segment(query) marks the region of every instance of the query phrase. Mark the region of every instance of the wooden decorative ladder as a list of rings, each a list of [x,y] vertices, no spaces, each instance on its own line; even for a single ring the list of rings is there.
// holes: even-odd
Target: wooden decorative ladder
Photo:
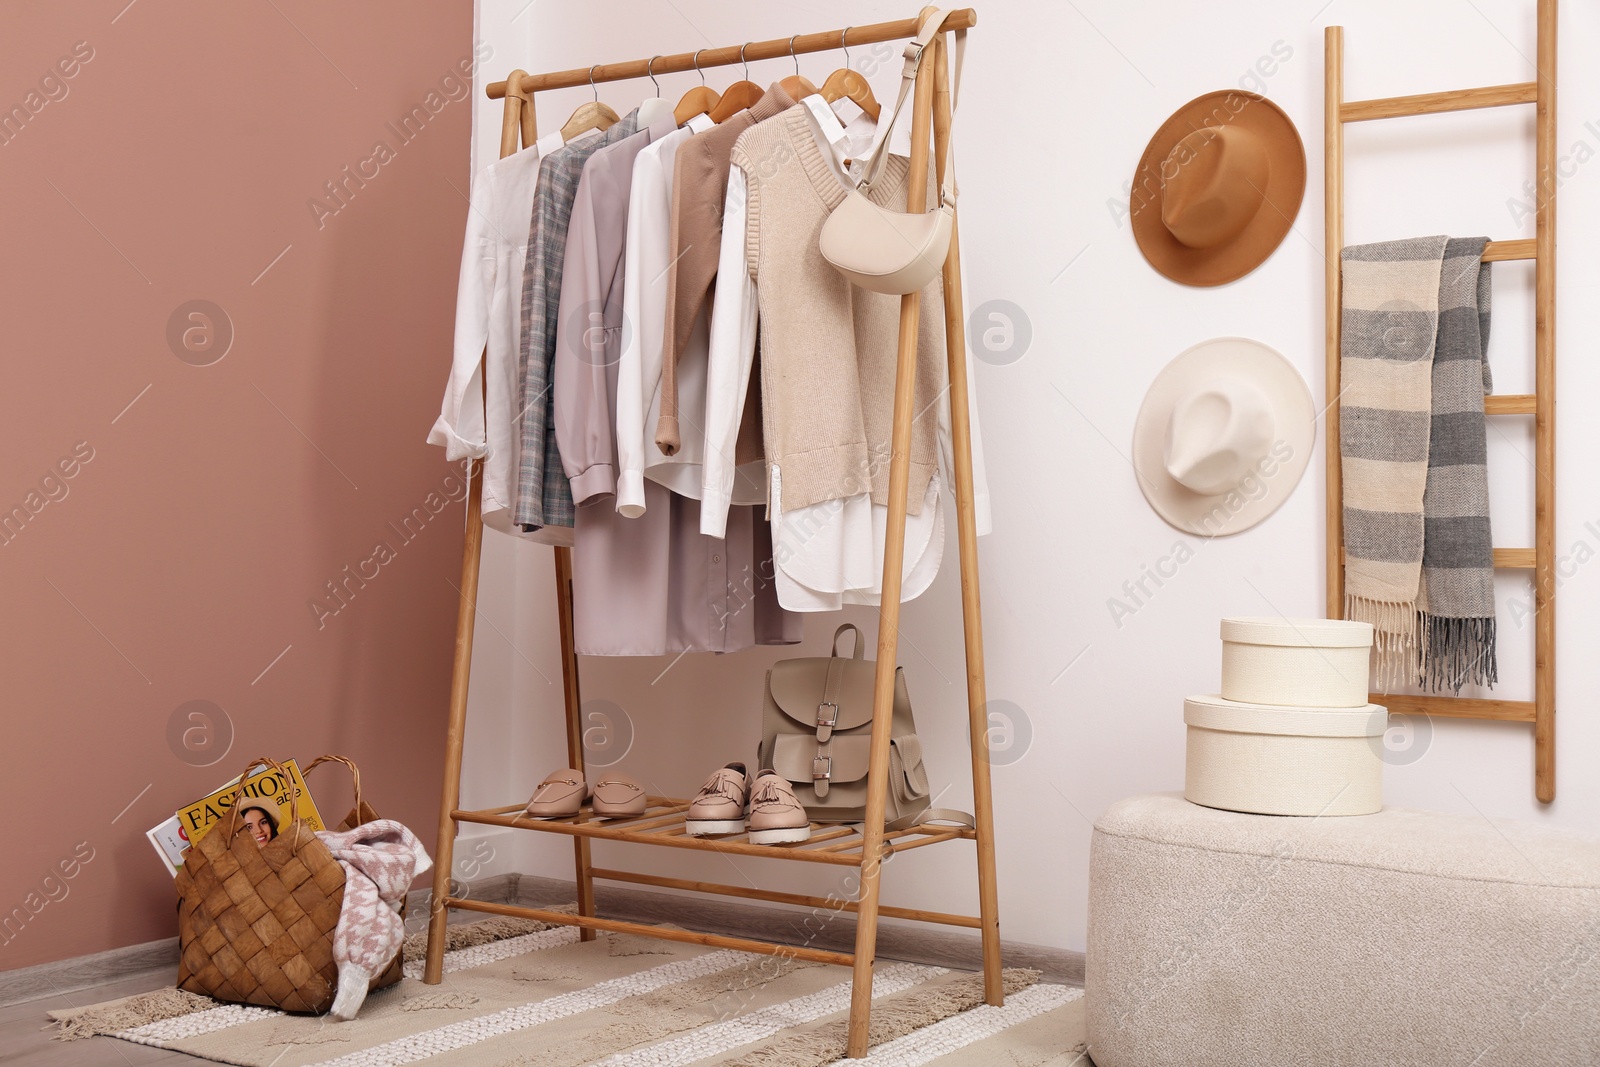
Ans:
[[[1346,123],[1531,103],[1536,107],[1536,238],[1489,242],[1483,261],[1533,260],[1535,264],[1535,392],[1527,395],[1490,395],[1485,402],[1486,415],[1532,415],[1535,421],[1535,547],[1494,549],[1496,568],[1531,569],[1534,587],[1535,655],[1533,701],[1375,693],[1369,699],[1396,714],[1420,714],[1533,724],[1536,796],[1543,803],[1554,801],[1556,782],[1555,711],[1556,683],[1555,459],[1556,117],[1557,0],[1537,0],[1537,79],[1531,82],[1358,101],[1343,100],[1343,26],[1325,30],[1326,364],[1326,589],[1328,617],[1342,618],[1344,599],[1342,496],[1339,425],[1341,280],[1340,253],[1344,247],[1344,127]]]

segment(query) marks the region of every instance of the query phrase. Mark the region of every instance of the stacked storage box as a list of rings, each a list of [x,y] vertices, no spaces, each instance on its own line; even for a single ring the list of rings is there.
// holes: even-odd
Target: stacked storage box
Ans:
[[[1222,620],[1223,660],[1221,694],[1189,697],[1184,703],[1187,728],[1186,799],[1209,807],[1260,814],[1316,816],[1372,814],[1382,809],[1383,736],[1387,727],[1387,709],[1367,702],[1368,660],[1374,629],[1366,623],[1319,619],[1237,618]]]

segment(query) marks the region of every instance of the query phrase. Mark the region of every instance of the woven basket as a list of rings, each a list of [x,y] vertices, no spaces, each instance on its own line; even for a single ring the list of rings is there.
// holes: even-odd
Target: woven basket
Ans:
[[[289,822],[263,847],[247,834],[236,834],[237,803],[233,804],[225,822],[192,846],[176,878],[180,947],[178,988],[220,1000],[304,1013],[325,1013],[333,1002],[338,977],[331,946],[344,895],[345,872],[313,830],[298,818]],[[345,830],[378,817],[362,800],[358,767],[346,757],[325,754],[306,766],[306,773],[324,761],[343,764],[352,772],[355,806],[337,829]],[[379,989],[401,980],[400,953],[368,988]],[[265,765],[287,775],[279,764],[269,758],[252,759],[241,779],[256,765]]]

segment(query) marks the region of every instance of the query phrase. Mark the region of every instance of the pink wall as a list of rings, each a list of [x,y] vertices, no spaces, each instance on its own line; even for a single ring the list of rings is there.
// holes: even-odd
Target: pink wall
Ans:
[[[444,498],[462,493],[440,451],[423,443],[444,385],[468,181],[472,0],[249,3],[25,0],[0,8],[0,361],[0,704],[4,725],[4,842],[0,873],[0,970],[174,935],[173,888],[142,833],[180,803],[220,785],[251,757],[346,753],[363,765],[367,799],[432,842],[454,626],[462,511]],[[336,819],[350,802],[332,767],[310,780]],[[178,713],[191,700],[215,704],[212,728]],[[213,324],[183,318],[194,300],[218,307]],[[343,583],[344,604],[329,597],[326,582]],[[328,198],[328,182],[343,182],[342,202]]]

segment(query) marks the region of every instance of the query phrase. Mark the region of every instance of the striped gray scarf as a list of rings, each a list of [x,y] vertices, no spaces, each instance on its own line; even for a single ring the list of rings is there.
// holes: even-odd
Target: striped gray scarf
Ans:
[[[1414,675],[1425,688],[1458,692],[1468,681],[1492,686],[1497,679],[1492,546],[1489,521],[1483,396],[1491,389],[1486,354],[1490,307],[1490,271],[1480,262],[1486,238],[1454,239],[1438,236],[1344,248],[1340,409],[1347,617],[1375,625],[1379,686],[1387,688]]]

